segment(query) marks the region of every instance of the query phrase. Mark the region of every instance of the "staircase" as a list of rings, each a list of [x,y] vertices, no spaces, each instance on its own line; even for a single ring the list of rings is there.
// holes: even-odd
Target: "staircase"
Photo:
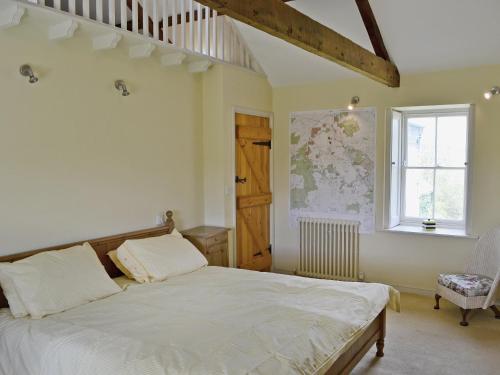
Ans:
[[[115,48],[120,43],[127,43],[130,58],[146,58],[151,56],[154,50],[159,49],[163,66],[172,66],[186,64],[189,71],[196,73],[206,71],[213,63],[226,63],[242,67],[259,73],[263,72],[235,25],[233,20],[226,16],[217,15],[217,12],[192,0],[0,0],[0,30],[21,25],[26,15],[47,23],[48,35],[50,40],[70,39],[76,31],[85,32],[92,38],[93,49],[100,50]]]

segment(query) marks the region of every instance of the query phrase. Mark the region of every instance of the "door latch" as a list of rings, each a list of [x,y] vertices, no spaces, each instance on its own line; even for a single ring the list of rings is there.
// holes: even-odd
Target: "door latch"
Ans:
[[[267,146],[270,150],[272,145],[270,140],[268,141],[257,141],[253,142],[253,145],[263,146]]]
[[[240,176],[235,176],[235,183],[239,183],[244,184],[247,182],[247,178],[246,177],[242,178],[238,177]]]

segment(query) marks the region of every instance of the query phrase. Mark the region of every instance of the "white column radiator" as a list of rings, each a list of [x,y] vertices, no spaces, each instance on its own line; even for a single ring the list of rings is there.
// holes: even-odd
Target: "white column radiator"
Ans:
[[[316,278],[359,281],[359,222],[342,220],[309,218],[299,218],[300,238],[300,258],[297,274],[303,276]]]

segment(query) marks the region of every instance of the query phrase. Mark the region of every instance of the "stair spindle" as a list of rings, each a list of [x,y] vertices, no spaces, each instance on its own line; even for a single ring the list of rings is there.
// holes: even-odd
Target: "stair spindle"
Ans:
[[[206,7],[204,8],[205,16],[205,42],[206,54],[210,56],[210,8]]]
[[[177,38],[177,0],[172,0],[172,41],[173,45],[177,46],[178,45]]]
[[[153,29],[153,37],[156,41],[160,39],[159,32],[159,24],[158,9],[158,5],[157,0],[153,0],[152,3],[152,9]]]
[[[189,0],[189,34],[190,42],[189,47],[193,52],[195,49],[194,30],[194,9],[193,0]]]
[[[126,0],[121,0],[120,3],[120,21],[121,27],[123,30],[127,30],[127,21],[128,23],[127,14],[127,5]]]
[[[163,37],[163,41],[164,43],[168,43],[168,27],[169,29],[168,22],[168,1],[166,0],[162,0],[162,19]]]
[[[115,0],[109,0],[108,3],[108,23],[113,26],[116,26],[115,14]]]
[[[142,2],[142,11],[143,9],[142,15],[142,19],[143,35],[145,36],[149,36],[149,0],[148,2],[147,0]]]
[[[203,44],[202,25],[202,6],[199,2],[197,5],[197,25],[198,51],[199,53],[203,53]]]
[[[133,32],[138,33],[139,29],[139,25],[138,20],[139,20],[138,7],[138,0],[132,0],[132,28]]]
[[[214,10],[213,12],[212,19],[212,48],[213,52],[212,55],[213,57],[217,57],[217,11]]]
[[[96,19],[98,22],[102,22],[103,20],[103,0],[97,0],[95,1],[96,9]]]
[[[69,0],[68,3],[68,9],[70,14],[75,15],[76,15],[76,0]]]

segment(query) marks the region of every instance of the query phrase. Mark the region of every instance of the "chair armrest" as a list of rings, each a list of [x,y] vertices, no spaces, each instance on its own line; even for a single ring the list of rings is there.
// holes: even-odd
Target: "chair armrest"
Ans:
[[[500,285],[500,267],[499,269],[494,280],[493,281],[490,291],[487,297],[483,306],[483,309],[487,309],[491,306],[495,304],[496,292],[498,288]]]

